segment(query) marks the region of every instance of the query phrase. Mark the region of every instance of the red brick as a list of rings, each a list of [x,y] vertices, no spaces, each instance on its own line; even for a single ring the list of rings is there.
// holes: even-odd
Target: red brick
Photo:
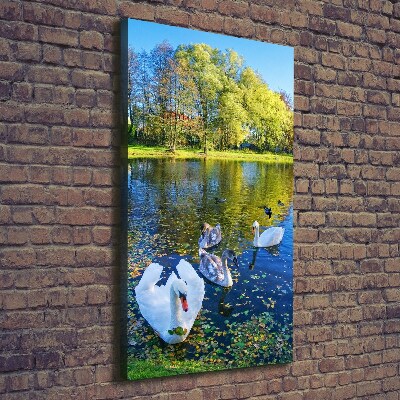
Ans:
[[[224,31],[228,34],[244,37],[250,37],[254,36],[255,31],[255,27],[253,23],[248,19],[229,18],[227,17],[224,21]],[[271,40],[274,41],[272,33]],[[277,29],[277,34],[279,34]]]
[[[51,235],[53,243],[60,244],[67,244],[71,243],[72,239],[72,230],[70,227],[66,226],[56,226],[51,230]]]
[[[54,104],[68,105],[72,105],[74,102],[74,98],[75,92],[73,88],[58,86],[54,86],[53,91]]]
[[[97,111],[93,110],[90,114],[91,114],[91,121],[92,125],[98,127],[102,128],[106,128],[106,127],[110,128],[112,127],[114,123],[113,121],[115,114],[112,110],[107,110]]]
[[[386,36],[386,32],[383,30],[373,29],[369,28],[367,32],[367,36],[370,42],[382,44],[386,43],[387,38]]]
[[[29,267],[35,264],[36,260],[36,255],[33,249],[27,249],[22,252],[17,248],[15,249],[9,248],[1,250],[1,259],[0,264],[4,266],[12,267],[17,268]]]
[[[96,94],[94,90],[90,89],[77,89],[75,97],[76,101],[76,105],[79,107],[92,107],[95,105],[96,101]]]
[[[347,386],[335,387],[335,388],[332,394],[332,400],[341,400],[354,398],[356,395],[356,385],[345,385]]]
[[[337,28],[336,33],[340,36],[342,36],[346,38],[356,39],[356,40],[360,39],[362,32],[362,28],[359,26],[340,21],[336,21]]]
[[[8,1],[6,0],[0,3],[0,16],[2,19],[11,20],[17,20],[21,19],[22,11],[21,3],[20,5],[19,3],[12,1]]]
[[[68,127],[67,128],[63,127],[51,127],[50,137],[50,141],[52,145],[56,145],[63,146],[71,144],[71,141],[72,129]]]
[[[308,360],[304,361],[299,361],[293,364],[292,367],[292,375],[296,377],[297,376],[311,375],[317,373],[318,367],[317,362],[313,360]]]
[[[27,374],[21,374],[19,375],[11,375],[8,380],[8,384],[10,389],[10,391],[18,391],[27,390],[29,387],[29,375]]]
[[[41,49],[40,45],[36,43],[26,42],[19,42],[17,45],[17,51],[16,56],[17,60],[22,61],[40,61],[41,55]]]
[[[61,266],[74,265],[74,261],[75,253],[73,249],[69,248],[59,247],[53,246],[41,251],[37,254],[37,259],[38,265],[51,266]]]
[[[326,18],[329,18],[335,20],[339,19],[341,20],[348,21],[350,17],[350,10],[345,8],[339,7],[333,5],[327,4],[326,3],[323,7],[323,13]]]
[[[103,50],[104,42],[103,36],[101,33],[93,31],[82,31],[81,33],[80,31],[80,36],[79,41],[81,46],[88,49]]]
[[[248,4],[243,2],[227,0],[224,1],[220,3],[219,2],[218,10],[221,14],[230,16],[231,17],[243,17],[247,14],[248,10]]]
[[[8,100],[11,96],[11,84],[7,82],[0,82],[0,100]]]
[[[36,354],[35,358],[35,362],[38,369],[50,369],[48,368],[56,369],[62,366],[63,362],[61,353],[52,351],[48,352],[45,352]]]
[[[43,45],[43,61],[49,63],[59,65],[61,64],[62,56],[62,51],[59,47],[50,45]]]
[[[12,87],[12,96],[13,100],[19,101],[22,102],[30,102],[32,101],[33,93],[33,86],[27,83],[14,83]],[[15,127],[11,128],[12,129]]]
[[[32,367],[33,363],[33,359],[32,355],[26,354],[16,354],[8,357],[2,356],[1,359],[1,364],[0,362],[2,372],[10,371],[14,371],[33,368]]]
[[[51,170],[48,168],[41,167],[34,165],[36,166],[31,166],[29,169],[29,181],[32,183],[50,183],[50,176]]]
[[[25,292],[23,291],[11,291],[13,292],[6,291],[8,292],[3,292],[3,300],[2,305],[5,310],[8,310],[23,309],[27,307],[27,297]]]
[[[36,226],[30,229],[31,236],[30,240],[32,244],[50,244],[51,242],[50,227]]]
[[[32,106],[26,110],[25,117],[28,122],[33,123],[41,123],[46,125],[53,124],[59,124],[64,121],[64,117],[60,107],[55,107],[50,105],[46,105],[36,106]]]
[[[143,3],[133,3],[129,1],[124,1],[119,3],[119,11],[121,16],[133,18],[140,15],[142,19],[147,20],[154,20],[155,16],[155,9],[154,5],[147,4]]]
[[[92,209],[84,209],[82,208],[78,210],[66,208],[57,210],[57,219],[58,223],[70,225],[89,225],[93,224],[94,220],[94,213]]]
[[[114,98],[112,93],[108,91],[98,90],[96,93],[97,102],[97,106],[101,108],[110,108],[113,106]]]
[[[72,30],[61,28],[57,28],[41,26],[39,28],[39,40],[42,42],[57,44],[74,47],[78,45],[79,40],[78,39],[78,33]]]
[[[37,85],[34,89],[34,94],[35,102],[40,103],[51,103],[53,100],[53,87],[51,86],[41,86]]]
[[[23,114],[22,110],[23,106],[19,104],[12,104],[8,102],[6,105],[3,101],[1,104],[0,102],[0,113],[3,122],[18,122],[22,121],[23,115]]]
[[[101,54],[100,53],[88,52],[83,52],[82,54],[83,66],[84,68],[96,70],[102,70],[103,68],[103,58]]]
[[[96,287],[89,288],[87,292],[87,302],[89,305],[93,305],[104,304],[107,302],[108,293],[108,289],[100,286],[96,286]]]
[[[79,308],[72,308],[68,310],[68,322],[72,324],[77,327],[83,327],[97,323],[97,314],[94,309],[87,307],[81,307]],[[73,351],[66,357],[66,366],[73,366],[80,365],[68,360],[73,358]]]
[[[309,29],[319,32],[331,35],[335,35],[336,29],[336,25],[334,21],[316,16],[311,16],[309,19],[309,23],[308,25]]]
[[[102,228],[103,227],[98,227],[93,229],[93,239],[94,243],[101,245],[105,245],[110,244],[110,243],[112,236],[112,232],[110,228],[106,227]]]
[[[66,66],[77,67],[81,66],[83,65],[82,58],[82,52],[79,50],[67,48],[63,51],[64,61]]]
[[[9,21],[6,23],[0,24],[0,37],[7,38],[14,40],[23,40],[34,41],[38,40],[38,28],[32,24],[25,23],[17,21]]]
[[[271,7],[267,7],[260,5],[251,3],[250,5],[249,14],[250,12],[250,17],[255,21],[265,22],[268,21],[273,21],[277,20],[279,13]]]
[[[85,267],[94,266],[103,266],[110,265],[112,261],[112,255],[109,250],[102,248],[82,247],[76,250],[76,262],[78,266],[87,266]]]
[[[360,398],[361,397],[378,393],[380,393],[382,389],[382,383],[380,382],[361,382],[357,384],[357,394]]]
[[[9,245],[22,245],[27,243],[28,241],[28,231],[25,229],[21,227],[9,227],[7,233],[7,241]]]
[[[82,126],[87,126],[89,122],[89,111],[78,108],[73,108],[75,109],[69,109],[64,111],[64,119],[65,123],[69,126],[77,127]]]
[[[16,80],[21,80],[24,74],[23,70],[23,66],[24,65],[15,63],[9,62],[0,61],[0,78],[3,79],[11,81]]]
[[[33,4],[25,3],[23,12],[24,16],[24,20],[31,23],[38,24],[61,26],[63,25],[64,18],[64,14],[61,9],[56,8],[52,7],[45,7],[38,4]]]
[[[33,67],[29,70],[28,77],[29,81],[37,83],[58,84],[65,84],[69,82],[69,71],[64,68],[44,66],[36,66],[38,67]]]
[[[28,176],[27,172],[28,172],[26,168],[21,166],[15,166],[4,164],[0,164],[0,182],[26,182]]]
[[[155,9],[156,15],[156,22],[163,23],[171,24],[172,22],[176,25],[185,27],[188,26],[189,20],[189,15],[187,12],[176,9],[170,9],[162,7],[159,7]]]
[[[90,71],[74,70],[72,73],[72,84],[78,88],[105,89],[111,89],[111,79],[109,75],[101,72]]]
[[[54,210],[48,207],[34,207],[32,212],[33,212],[34,217],[40,225],[41,224],[49,224],[53,223],[55,219],[54,214],[55,214]]]

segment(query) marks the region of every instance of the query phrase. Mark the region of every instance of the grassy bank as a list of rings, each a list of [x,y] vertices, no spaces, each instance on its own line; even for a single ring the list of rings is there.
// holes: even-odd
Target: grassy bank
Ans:
[[[128,361],[128,379],[133,380],[151,378],[170,376],[184,374],[209,371],[225,369],[227,368],[223,365],[215,365],[208,363],[206,364],[199,361],[183,360],[185,361],[173,361],[161,359],[157,360],[135,360],[134,358],[130,357]]]
[[[293,156],[284,154],[264,153],[261,154],[252,152],[235,150],[223,151],[209,151],[206,156],[203,152],[197,149],[178,149],[173,153],[164,147],[128,146],[128,158],[153,157],[157,158],[160,157],[168,157],[182,159],[196,158],[223,159],[250,161],[260,161],[274,163],[282,163],[293,164]]]

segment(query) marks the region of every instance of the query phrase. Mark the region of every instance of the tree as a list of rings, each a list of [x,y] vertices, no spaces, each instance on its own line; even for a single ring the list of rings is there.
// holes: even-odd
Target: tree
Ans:
[[[128,142],[131,143],[135,140],[139,123],[139,111],[137,106],[138,100],[139,102],[138,84],[137,80],[139,71],[139,66],[138,55],[131,46],[128,50],[128,113],[129,120],[128,133]]]
[[[248,125],[252,141],[262,150],[271,150],[287,148],[290,137],[290,132],[289,128],[291,120],[293,125],[293,113],[282,99],[280,94],[272,91],[268,87],[261,77],[250,68],[246,68],[241,75],[241,86],[244,91],[244,100],[245,108],[248,113]]]
[[[243,140],[246,134],[245,126],[248,114],[247,113],[243,106],[243,92],[233,80],[226,82],[223,93],[219,96],[218,112],[219,116],[218,123],[220,131],[219,144],[218,148],[222,150],[232,146],[237,147]]]
[[[189,68],[192,72],[192,77],[198,98],[193,101],[203,124],[203,150],[207,154],[208,146],[208,138],[212,131],[213,123],[217,116],[216,109],[217,100],[219,93],[223,88],[222,81],[223,75],[221,65],[222,60],[220,52],[205,44],[196,44],[192,45],[182,45],[178,47],[176,54],[177,59]]]
[[[168,134],[171,129],[171,120],[169,116],[172,109],[173,76],[174,72],[173,63],[174,51],[172,47],[168,42],[165,41],[154,47],[149,56],[151,71],[151,80],[152,102],[153,118],[156,123],[155,126],[153,123],[153,130],[159,130],[159,132],[153,132],[153,134],[158,134],[158,141],[164,144],[167,140]]]

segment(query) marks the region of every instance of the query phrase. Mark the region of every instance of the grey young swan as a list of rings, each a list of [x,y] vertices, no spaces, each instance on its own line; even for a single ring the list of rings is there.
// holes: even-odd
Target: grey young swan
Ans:
[[[204,249],[199,249],[200,263],[199,270],[205,278],[214,283],[224,287],[229,287],[233,285],[231,274],[228,265],[228,260],[232,261],[237,267],[238,265],[237,258],[235,253],[233,250],[227,249],[223,251],[221,258],[213,254],[208,254]]]
[[[222,239],[221,228],[220,224],[218,224],[214,227],[210,226],[209,224],[205,222],[202,226],[201,231],[201,235],[199,239],[198,244],[200,248],[209,248],[214,246],[221,242]]]

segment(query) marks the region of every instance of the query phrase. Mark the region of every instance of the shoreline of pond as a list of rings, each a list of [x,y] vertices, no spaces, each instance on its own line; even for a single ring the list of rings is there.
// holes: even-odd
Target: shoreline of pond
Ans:
[[[136,146],[132,145],[128,147],[128,160],[143,157],[155,158],[164,157],[174,159],[212,159],[225,160],[248,161],[259,161],[268,163],[289,164],[293,164],[293,155],[285,154],[277,154],[270,152],[262,153],[258,153],[241,150],[218,151],[210,150],[207,154],[197,149],[178,149],[173,152],[166,147]]]

